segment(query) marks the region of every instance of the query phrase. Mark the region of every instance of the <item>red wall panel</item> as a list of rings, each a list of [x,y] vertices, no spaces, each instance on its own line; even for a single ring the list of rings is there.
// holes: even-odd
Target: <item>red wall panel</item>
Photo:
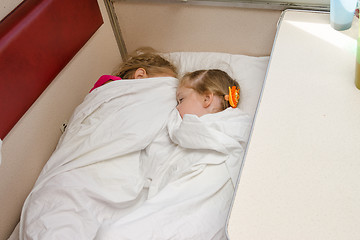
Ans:
[[[103,23],[97,0],[26,0],[4,19],[0,23],[0,138],[3,139],[10,130],[51,82]]]

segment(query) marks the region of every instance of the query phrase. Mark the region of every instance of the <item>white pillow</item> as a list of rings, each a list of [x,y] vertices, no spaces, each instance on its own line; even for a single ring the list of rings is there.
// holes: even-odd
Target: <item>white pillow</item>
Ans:
[[[166,57],[178,68],[179,77],[182,77],[185,73],[203,69],[220,69],[226,72],[240,84],[240,102],[238,107],[248,114],[253,118],[255,113],[263,83],[265,78],[267,67],[269,60],[269,56],[261,57],[257,57],[224,53],[208,52],[175,52],[171,53],[168,53]]]

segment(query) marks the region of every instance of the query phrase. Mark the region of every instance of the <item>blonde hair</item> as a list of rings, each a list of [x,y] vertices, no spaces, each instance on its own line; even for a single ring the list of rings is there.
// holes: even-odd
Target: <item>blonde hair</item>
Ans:
[[[186,87],[191,88],[197,92],[202,95],[208,92],[210,92],[218,96],[222,97],[223,101],[222,102],[222,108],[220,111],[224,110],[230,106],[229,101],[225,100],[224,96],[229,94],[229,87],[235,86],[240,89],[238,82],[230,77],[227,73],[221,70],[217,69],[212,69],[208,70],[200,70],[188,73],[183,76],[179,83],[179,87]]]
[[[157,54],[155,50],[151,48],[141,48],[136,50],[134,54],[128,56],[126,60],[119,65],[118,69],[113,74],[124,79],[130,79],[134,78],[135,71],[139,68],[145,68],[146,72],[149,77],[153,77],[160,74],[167,74],[170,76],[177,77],[177,70],[175,66],[167,60],[158,54]]]

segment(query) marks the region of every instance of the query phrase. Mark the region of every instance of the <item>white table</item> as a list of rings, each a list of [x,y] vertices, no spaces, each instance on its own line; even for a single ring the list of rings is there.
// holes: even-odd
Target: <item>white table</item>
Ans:
[[[356,42],[358,31],[358,23],[356,17],[351,29],[340,32],[331,28],[328,13],[301,11],[285,11],[280,22],[261,99],[259,106],[234,202],[228,222],[228,239],[255,240],[290,240],[301,239],[328,240],[332,239],[341,240],[360,239],[360,91],[354,85]]]

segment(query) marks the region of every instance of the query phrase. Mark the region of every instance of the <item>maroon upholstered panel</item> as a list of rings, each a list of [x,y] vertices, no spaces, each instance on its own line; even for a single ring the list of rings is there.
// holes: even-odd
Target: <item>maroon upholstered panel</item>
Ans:
[[[3,139],[10,130],[45,89],[49,84],[88,40],[101,25],[103,21],[97,0],[25,0],[13,12],[0,22],[0,138]]]

